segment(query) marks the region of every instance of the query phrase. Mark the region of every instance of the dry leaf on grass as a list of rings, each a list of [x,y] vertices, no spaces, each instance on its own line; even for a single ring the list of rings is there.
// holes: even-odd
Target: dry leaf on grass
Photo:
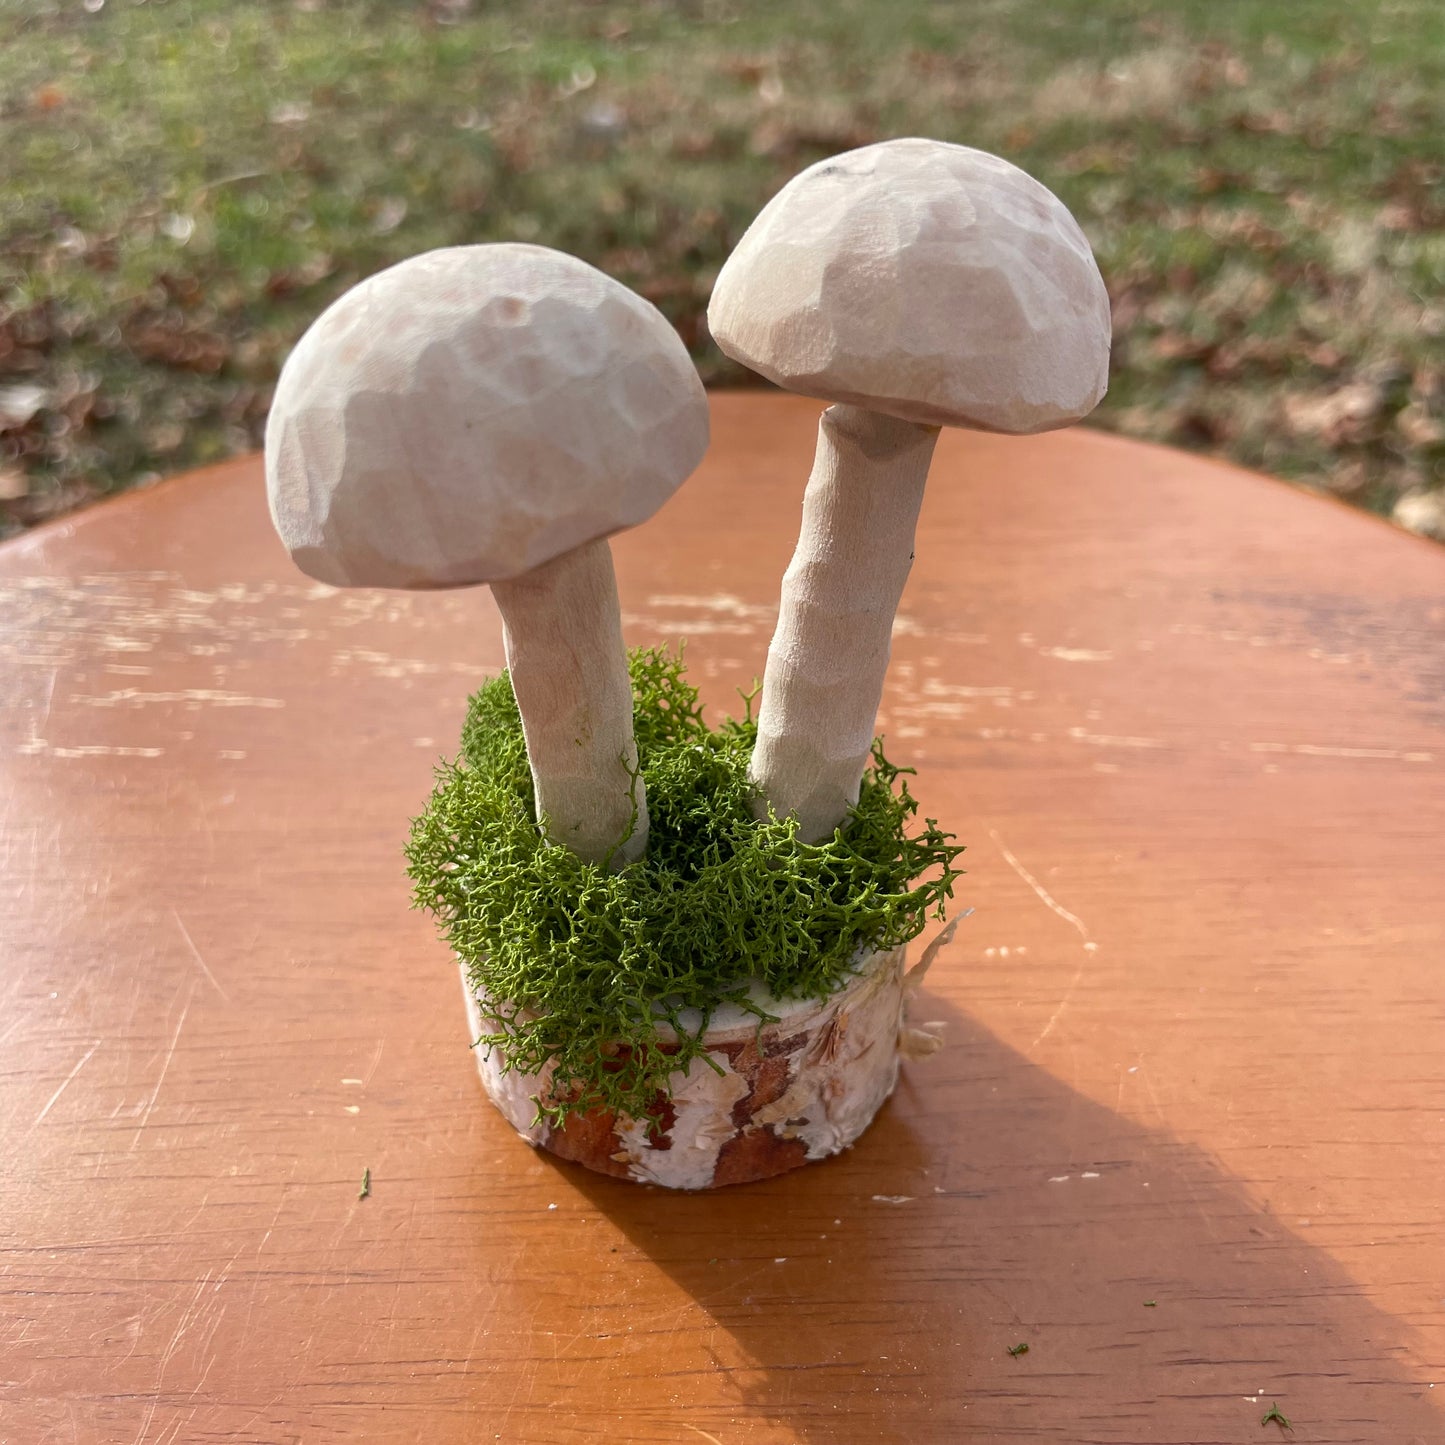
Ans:
[[[1284,397],[1283,407],[1286,423],[1295,435],[1317,438],[1332,446],[1362,440],[1371,423],[1383,409],[1385,398],[1383,389],[1375,382],[1356,381],[1324,394],[1291,394]]]
[[[0,388],[0,432],[19,429],[29,424],[49,400],[49,391],[44,387],[31,384],[23,384]]]

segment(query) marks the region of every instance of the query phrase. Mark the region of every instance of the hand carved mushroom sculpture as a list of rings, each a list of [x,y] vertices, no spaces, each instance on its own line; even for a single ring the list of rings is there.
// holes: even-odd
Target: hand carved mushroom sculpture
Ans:
[[[854,805],[871,746],[896,611],[908,573],[923,490],[938,430],[943,424],[1020,435],[1065,426],[1089,414],[1106,390],[1110,339],[1109,301],[1087,240],[1065,206],[1042,185],[1008,162],[977,150],[931,140],[903,139],[867,146],[816,164],[789,182],[757,217],[718,276],[707,318],[722,351],[787,389],[836,403],[822,414],[816,461],[806,489],[800,540],[784,581],[779,621],[767,660],[751,776],[778,815],[796,814],[806,840],[829,837]]]
[[[661,313],[625,287],[576,258],[534,245],[494,244],[435,250],[380,272],[343,295],[309,328],[282,370],[266,433],[266,470],[272,516],[300,570],[331,585],[431,589],[490,583],[504,622],[506,656],[523,724],[540,819],[545,818],[551,839],[590,861],[622,866],[643,856],[649,826],[633,733],[632,702],[608,535],[649,518],[698,464],[709,441],[706,397],[686,350]]]

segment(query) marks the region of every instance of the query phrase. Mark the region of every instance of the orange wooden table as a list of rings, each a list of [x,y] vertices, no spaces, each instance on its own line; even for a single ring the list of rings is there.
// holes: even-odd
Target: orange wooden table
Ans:
[[[530,1152],[482,1102],[454,972],[426,917],[411,913],[399,849],[438,755],[453,748],[467,692],[502,662],[499,624],[487,591],[432,595],[330,592],[295,574],[271,534],[254,459],[133,495],[0,548],[0,1441],[40,1442],[512,1442],[516,1445],[1041,1442],[1442,1442],[1445,1430],[1445,549],[1232,468],[1083,431],[1026,441],[944,433],[881,719],[895,757],[919,764],[922,803],[969,842],[961,901],[977,910],[934,966],[918,1018],[943,1022],[948,1047],[906,1075],[878,1123],[847,1156],[759,1186],[681,1197],[591,1176]],[[710,460],[656,520],[615,546],[628,635],[637,644],[685,638],[707,702],[722,709],[761,667],[812,449],[815,405],[753,394],[717,396]],[[1259,1422],[1275,1401],[1294,1429]]]

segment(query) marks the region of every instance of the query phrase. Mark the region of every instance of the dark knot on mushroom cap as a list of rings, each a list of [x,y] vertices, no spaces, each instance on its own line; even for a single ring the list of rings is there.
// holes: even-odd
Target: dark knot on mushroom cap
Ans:
[[[1087,239],[1067,209],[1048,189],[1009,162],[975,149],[931,140],[903,139],[871,145],[821,161],[791,180],[760,213],[720,272],[707,314],[712,334],[725,353],[789,390],[920,422],[1026,434],[1069,424],[1092,411],[1106,390],[1110,336],[1109,302]]]
[[[300,569],[335,585],[440,588],[513,579],[575,548],[649,518],[695,468],[709,441],[706,396],[685,347],[659,311],[620,283],[572,256],[533,245],[499,244],[442,249],[414,257],[373,276],[342,296],[311,326],[283,367],[266,432],[267,491],[277,529]]]

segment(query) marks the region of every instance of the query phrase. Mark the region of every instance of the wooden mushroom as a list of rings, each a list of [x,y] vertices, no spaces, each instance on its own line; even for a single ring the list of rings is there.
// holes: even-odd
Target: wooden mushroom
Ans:
[[[1089,414],[1106,390],[1110,336],[1109,302],[1088,242],[1064,205],[1037,181],[1003,159],[969,148],[921,138],[870,145],[816,164],[789,182],[760,213],[720,272],[708,310],[709,326],[722,351],[783,387],[835,403],[823,414],[798,545],[784,580],[779,621],[767,658],[752,776],[778,815],[797,814],[805,840],[829,837],[855,803],[872,742],[895,614],[911,562],[917,518],[937,431],[944,424],[1020,435],[1065,426]]]
[[[266,471],[271,510],[278,532],[302,572],[333,585],[425,589],[490,584],[504,622],[506,656],[523,723],[539,815],[552,838],[587,860],[620,866],[643,856],[649,826],[633,733],[632,702],[608,535],[649,518],[696,466],[708,445],[707,399],[686,350],[661,313],[624,286],[576,258],[536,245],[494,244],[435,250],[380,272],[340,297],[308,330],[283,367],[266,432]]]

